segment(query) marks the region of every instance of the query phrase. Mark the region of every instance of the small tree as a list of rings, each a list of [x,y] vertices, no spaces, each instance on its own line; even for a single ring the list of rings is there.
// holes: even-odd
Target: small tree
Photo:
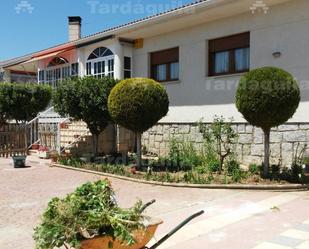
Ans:
[[[157,123],[160,119],[166,115],[168,111],[169,101],[167,93],[162,85],[153,80],[145,78],[133,78],[131,79],[123,80],[112,90],[108,100],[108,105],[109,111],[114,121],[120,125],[135,132],[137,137],[137,166],[141,167],[141,134]]]
[[[9,114],[10,116],[10,107],[12,104],[12,100],[10,96],[12,96],[12,89],[11,84],[5,83],[0,83],[0,127],[2,126],[10,119]]]
[[[215,151],[219,159],[220,164],[219,169],[220,174],[223,168],[224,162],[229,156],[233,154],[233,147],[236,141],[235,141],[237,137],[237,133],[233,130],[231,122],[227,122],[223,117],[215,117],[212,124],[208,125],[201,122],[199,124],[199,129],[203,136],[207,144],[213,145]]]
[[[47,107],[50,102],[51,98],[51,89],[49,86],[45,86],[36,84],[22,84],[8,83],[0,84],[0,114],[2,122],[9,120],[16,120],[17,123],[21,122],[25,123],[25,122],[29,121],[37,116],[39,112],[43,111]]]
[[[31,120],[37,116],[39,112],[44,111],[50,102],[51,98],[51,89],[49,86],[45,86],[36,84],[25,84],[5,83],[0,85],[0,119],[1,125],[5,124],[8,120],[15,120],[17,124],[21,122],[25,126],[27,121]],[[25,144],[27,144],[27,138],[25,132]]]
[[[241,78],[236,95],[236,105],[238,109],[249,123],[262,129],[264,133],[264,168],[263,173],[264,177],[269,177],[269,152],[270,132],[271,128],[282,124],[292,117],[298,107],[300,100],[300,90],[297,83],[289,73],[281,69],[270,67],[265,67],[250,71]]]
[[[31,84],[12,84],[13,92],[12,90],[13,95],[11,97],[12,102],[10,107],[11,117],[16,120],[17,123],[22,122],[24,123],[31,120],[37,116],[39,112],[44,111],[50,103],[52,94],[51,88],[45,85]]]
[[[53,102],[55,110],[62,116],[69,116],[75,120],[81,120],[85,122],[93,137],[93,153],[96,157],[98,150],[98,137],[111,121],[107,106],[107,102],[110,91],[116,85],[117,81],[109,77],[104,77],[100,79],[93,77],[88,77],[80,78],[74,77],[62,82],[56,90],[53,97]]]

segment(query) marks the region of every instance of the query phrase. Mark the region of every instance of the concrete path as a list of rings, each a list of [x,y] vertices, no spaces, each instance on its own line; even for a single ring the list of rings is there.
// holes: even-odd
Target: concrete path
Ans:
[[[111,179],[113,186],[116,191],[120,204],[125,207],[129,206],[139,198],[146,202],[155,198],[157,202],[147,210],[148,215],[156,216],[164,220],[164,224],[159,228],[155,240],[160,238],[189,215],[200,210],[205,210],[205,214],[192,222],[161,246],[160,249],[271,249],[309,249],[309,192],[286,192],[223,190],[207,190],[174,188],[146,185]],[[45,165],[45,160],[38,163],[31,162],[31,167],[24,169],[13,169],[10,159],[0,159],[0,249],[34,249],[34,244],[32,239],[33,227],[38,223],[40,214],[45,207],[49,199],[55,196],[63,196],[85,182],[100,179],[100,177],[90,174],[49,167]]]

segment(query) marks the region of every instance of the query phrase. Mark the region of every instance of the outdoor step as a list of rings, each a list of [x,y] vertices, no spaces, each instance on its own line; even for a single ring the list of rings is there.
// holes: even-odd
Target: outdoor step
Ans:
[[[33,156],[38,156],[38,150],[29,149],[31,150],[28,151],[28,155]]]

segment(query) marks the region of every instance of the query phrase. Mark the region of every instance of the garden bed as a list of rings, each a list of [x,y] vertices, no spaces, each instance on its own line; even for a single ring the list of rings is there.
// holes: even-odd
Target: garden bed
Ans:
[[[231,176],[215,174],[199,174],[193,171],[187,172],[178,172],[174,173],[168,172],[152,172],[151,174],[146,172],[132,171],[132,168],[127,166],[121,165],[88,164],[78,165],[71,165],[55,164],[57,163],[50,165],[53,167],[57,167],[71,170],[75,170],[87,173],[95,174],[125,180],[146,184],[176,187],[181,187],[213,189],[244,189],[267,190],[304,190],[308,189],[308,186],[301,184],[294,184],[286,181],[268,180],[263,179],[256,174],[251,176],[237,183],[231,181]]]

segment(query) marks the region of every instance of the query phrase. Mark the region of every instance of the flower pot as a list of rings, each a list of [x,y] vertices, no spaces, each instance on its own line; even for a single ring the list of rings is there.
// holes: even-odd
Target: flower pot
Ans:
[[[38,153],[39,158],[44,159],[48,159],[50,157],[49,152],[50,151],[39,151],[39,155]]]
[[[140,249],[145,247],[155,234],[157,227],[163,222],[160,220],[153,220],[149,217],[149,223],[146,227],[146,231],[142,230],[137,230],[133,232],[134,240],[135,238],[136,243],[130,246],[125,244],[118,240],[114,241],[111,237],[107,236],[104,236],[96,237],[92,239],[84,240],[81,244],[81,249],[105,249],[109,248],[109,245],[112,241],[113,245],[112,249]]]
[[[25,167],[26,157],[28,156],[13,156],[12,159],[13,157],[14,168],[23,168]]]
[[[40,146],[39,144],[33,144],[32,146],[32,150],[38,150]]]
[[[137,169],[136,166],[132,166],[130,169],[130,173],[135,174],[137,173]]]

